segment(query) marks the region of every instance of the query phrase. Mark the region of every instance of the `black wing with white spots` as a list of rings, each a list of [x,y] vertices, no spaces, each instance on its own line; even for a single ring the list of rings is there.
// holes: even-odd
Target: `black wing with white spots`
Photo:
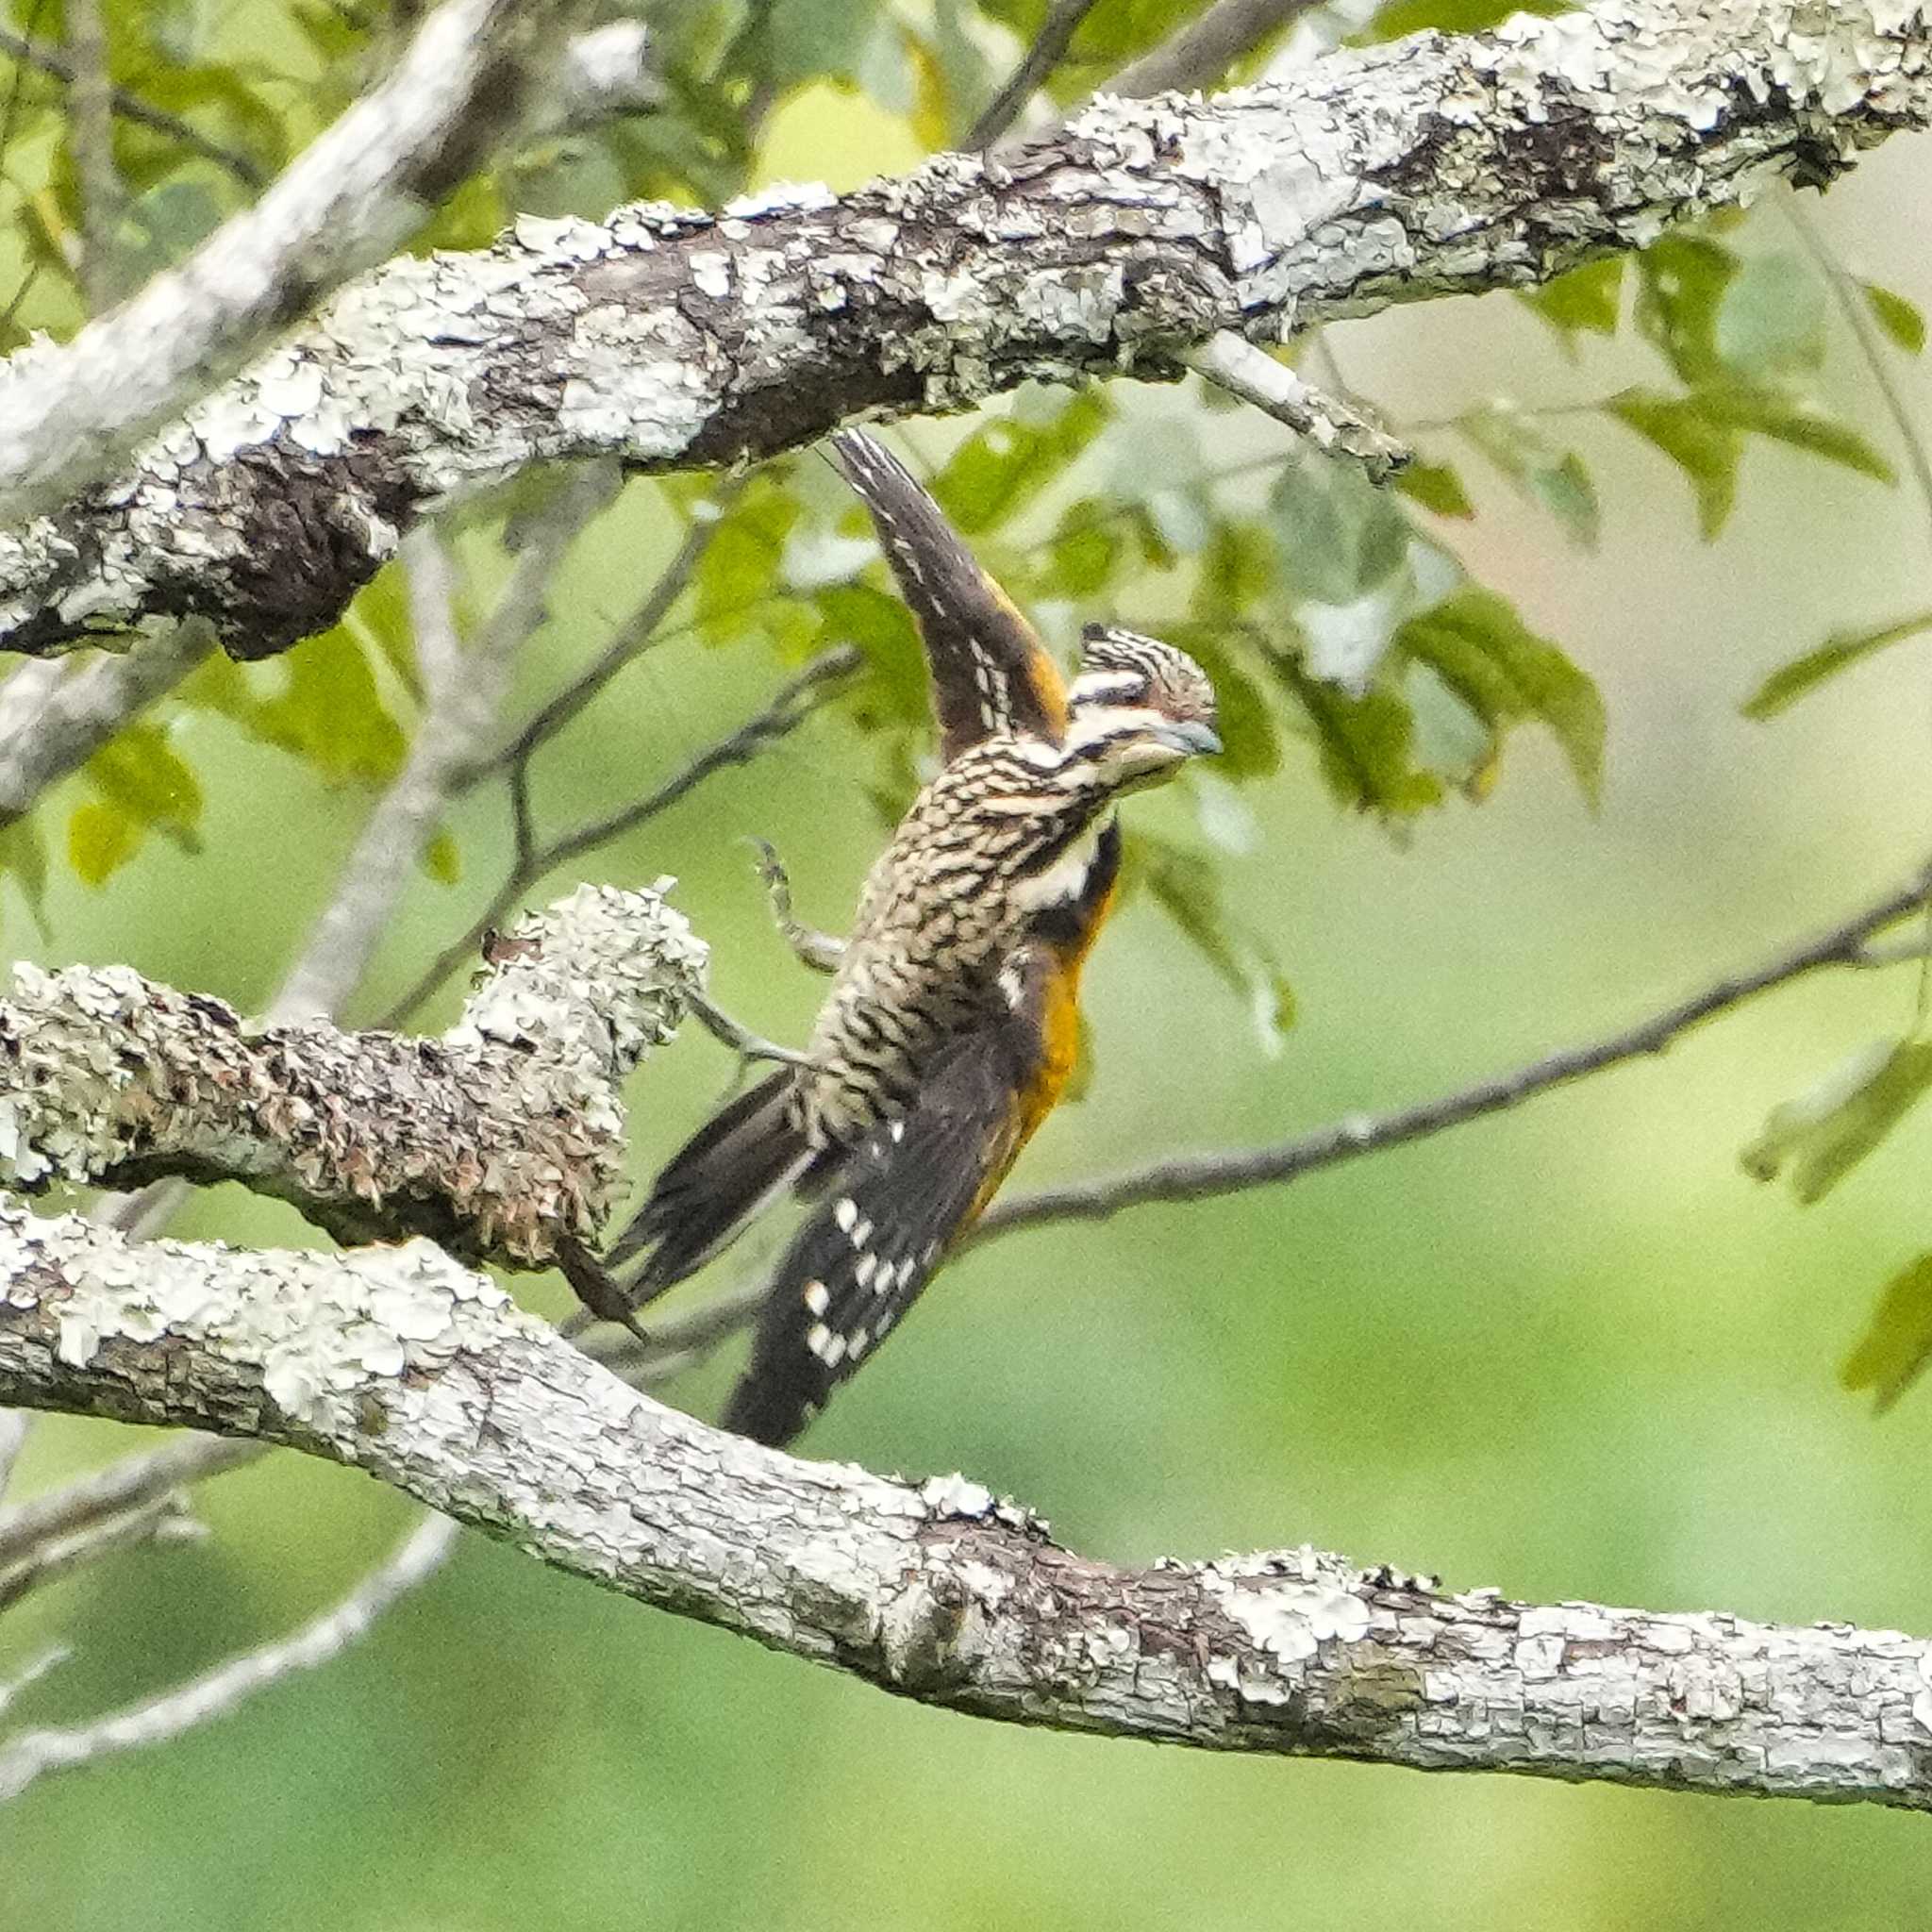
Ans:
[[[890,1334],[998,1184],[1017,1152],[1023,1129],[1018,1098],[1036,1075],[1041,1038],[1031,1020],[1017,1012],[975,1029],[952,1049],[905,1117],[876,1127],[836,1176],[781,1263],[757,1332],[751,1360],[722,1418],[725,1427],[773,1445],[785,1444],[821,1410],[833,1391]]]
[[[861,431],[846,429],[833,435],[831,444],[848,479],[869,510],[904,601],[915,616],[924,641],[944,760],[998,731],[1009,731],[1059,740],[1067,719],[1064,679],[1035,630],[975,559],[932,496],[884,446]]]

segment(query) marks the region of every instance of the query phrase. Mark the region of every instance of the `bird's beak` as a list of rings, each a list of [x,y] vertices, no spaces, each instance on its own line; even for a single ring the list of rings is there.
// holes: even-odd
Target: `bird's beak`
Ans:
[[[1184,755],[1214,755],[1223,752],[1222,741],[1215,730],[1205,723],[1190,722],[1164,724],[1157,734],[1161,741]]]

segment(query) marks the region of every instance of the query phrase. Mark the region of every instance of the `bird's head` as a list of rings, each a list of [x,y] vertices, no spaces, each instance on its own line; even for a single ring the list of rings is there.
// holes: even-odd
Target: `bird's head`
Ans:
[[[1110,791],[1137,789],[1169,779],[1189,757],[1221,751],[1214,689],[1198,662],[1175,647],[1140,633],[1096,624],[1085,627],[1080,670],[1069,691],[1069,719],[1064,746],[1069,757],[1092,763],[1101,783]]]

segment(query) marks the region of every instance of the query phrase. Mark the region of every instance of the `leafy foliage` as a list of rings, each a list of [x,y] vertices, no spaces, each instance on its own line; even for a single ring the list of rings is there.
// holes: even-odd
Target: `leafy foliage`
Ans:
[[[1866,1330],[1841,1366],[1841,1385],[1851,1391],[1873,1391],[1875,1412],[1884,1413],[1921,1376],[1932,1356],[1932,1255],[1921,1255],[1887,1282]]]
[[[1878,1146],[1932,1085],[1932,1041],[1879,1041],[1857,1052],[1807,1092],[1773,1108],[1760,1134],[1740,1157],[1746,1172],[1755,1179],[1771,1182],[1788,1170],[1793,1194],[1806,1206],[1820,1200]]]

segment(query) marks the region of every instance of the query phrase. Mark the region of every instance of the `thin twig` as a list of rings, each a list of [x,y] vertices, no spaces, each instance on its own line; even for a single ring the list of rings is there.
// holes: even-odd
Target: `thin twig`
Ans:
[[[135,1511],[105,1520],[69,1536],[42,1543],[18,1563],[0,1570],[0,1612],[6,1612],[28,1595],[120,1551],[152,1541],[160,1541],[178,1529],[199,1535],[199,1528],[187,1514],[183,1499],[172,1492]]]
[[[25,1666],[9,1678],[0,1679],[0,1718],[4,1716],[14,1701],[37,1681],[69,1659],[73,1653],[65,1644],[53,1644],[29,1660]]]
[[[269,1015],[271,1024],[338,1013],[360,982],[420,854],[476,745],[492,731],[516,652],[544,618],[546,591],[569,547],[614,495],[618,478],[612,465],[591,464],[575,471],[526,530],[508,584],[471,649],[458,653],[448,678],[430,678],[429,701],[403,772],[373,812],[343,872],[341,884]],[[430,630],[448,625],[445,612],[434,612],[425,619]]]
[[[0,512],[10,524],[60,503],[113,473],[154,429],[240,367],[267,336],[353,275],[385,258],[420,221],[425,196],[439,197],[514,131],[532,102],[530,80],[558,58],[558,6],[533,0],[444,0],[425,19],[380,82],[341,114],[252,206],[232,216],[181,264],[154,276],[139,293],[58,349],[17,355],[5,366],[7,408],[0,417]]]
[[[67,1729],[28,1731],[0,1744],[0,1803],[16,1796],[38,1777],[127,1750],[161,1743],[234,1709],[254,1693],[288,1676],[328,1661],[362,1636],[376,1619],[401,1597],[428,1580],[444,1564],[458,1539],[458,1524],[446,1517],[426,1513],[388,1558],[329,1609],[288,1637],[239,1654],[177,1688],[97,1720]]]
[[[1232,63],[1275,31],[1314,9],[1323,0],[1219,0],[1177,33],[1117,72],[1107,81],[1104,91],[1125,98],[1141,98],[1171,90],[1187,91],[1204,88],[1219,79]]]
[[[177,1490],[251,1463],[267,1452],[261,1444],[244,1441],[182,1434],[158,1448],[128,1456],[6,1512],[0,1512],[0,1567],[15,1563],[44,1542],[69,1536],[109,1518],[142,1508]]]
[[[125,89],[110,86],[108,95],[114,114],[157,132],[227,170],[249,190],[258,192],[270,177],[249,156],[210,139],[188,120],[158,108]],[[75,66],[63,53],[8,29],[0,27],[0,53],[33,67],[68,86],[75,82]]]
[[[1359,462],[1371,481],[1379,483],[1413,459],[1413,449],[1388,434],[1355,407],[1311,384],[1237,333],[1225,330],[1182,358],[1203,379],[1263,411],[1326,454],[1348,456]]]
[[[68,102],[68,133],[81,201],[79,280],[92,313],[98,314],[112,306],[120,291],[120,229],[126,199],[112,154],[113,113],[106,25],[100,0],[64,0],[63,16],[71,76]]]
[[[379,1025],[399,1028],[458,965],[475,958],[482,936],[500,922],[519,896],[548,872],[595,847],[626,833],[669,808],[718,770],[747,762],[794,730],[861,661],[856,646],[841,645],[821,654],[783,686],[765,708],[697,755],[669,779],[641,799],[542,843],[527,842],[527,811],[519,813],[519,850],[508,876],[468,929],[438,954],[413,986],[384,1014]]]
[[[1040,29],[1016,67],[974,122],[962,145],[968,150],[982,151],[993,145],[1010,127],[1032,96],[1056,69],[1096,0],[1054,0]]]
[[[1660,1053],[1690,1028],[1766,991],[1825,966],[1865,964],[1865,942],[1874,933],[1924,906],[1932,891],[1932,864],[1897,890],[1830,930],[1742,973],[1726,977],[1628,1028],[1541,1059],[1453,1093],[1382,1116],[1356,1115],[1291,1141],[1248,1150],[1186,1156],[996,1204],[974,1230],[973,1241],[1053,1221],[1104,1219],[1124,1208],[1153,1202],[1193,1200],[1292,1180],[1307,1173],[1422,1138],[1493,1112],[1624,1061]]]
[[[4,1501],[19,1455],[24,1446],[30,1429],[32,1418],[24,1410],[0,1409],[0,1503]]]
[[[32,677],[20,671],[0,689],[0,824],[24,813],[49,786],[75,771],[139,713],[192,672],[214,649],[214,630],[204,619],[191,618],[117,653],[101,653],[75,670],[58,659],[50,674]]]
[[[1780,203],[1788,220],[1825,282],[1860,351],[1904,449],[1923,510],[1932,525],[1932,457],[1892,373],[1890,362],[1861,291],[1840,263],[1793,189],[1787,187]],[[1915,1025],[1923,1027],[1932,1008],[1932,908],[1928,908],[1925,950],[1915,994]]]
[[[454,789],[464,793],[497,770],[525,768],[535,751],[564,729],[616,676],[658,639],[659,630],[691,579],[722,520],[743,489],[745,478],[726,478],[702,511],[694,516],[679,547],[628,620],[618,629],[607,648],[586,671],[541,708],[522,729],[497,751],[468,765],[457,776]]]

